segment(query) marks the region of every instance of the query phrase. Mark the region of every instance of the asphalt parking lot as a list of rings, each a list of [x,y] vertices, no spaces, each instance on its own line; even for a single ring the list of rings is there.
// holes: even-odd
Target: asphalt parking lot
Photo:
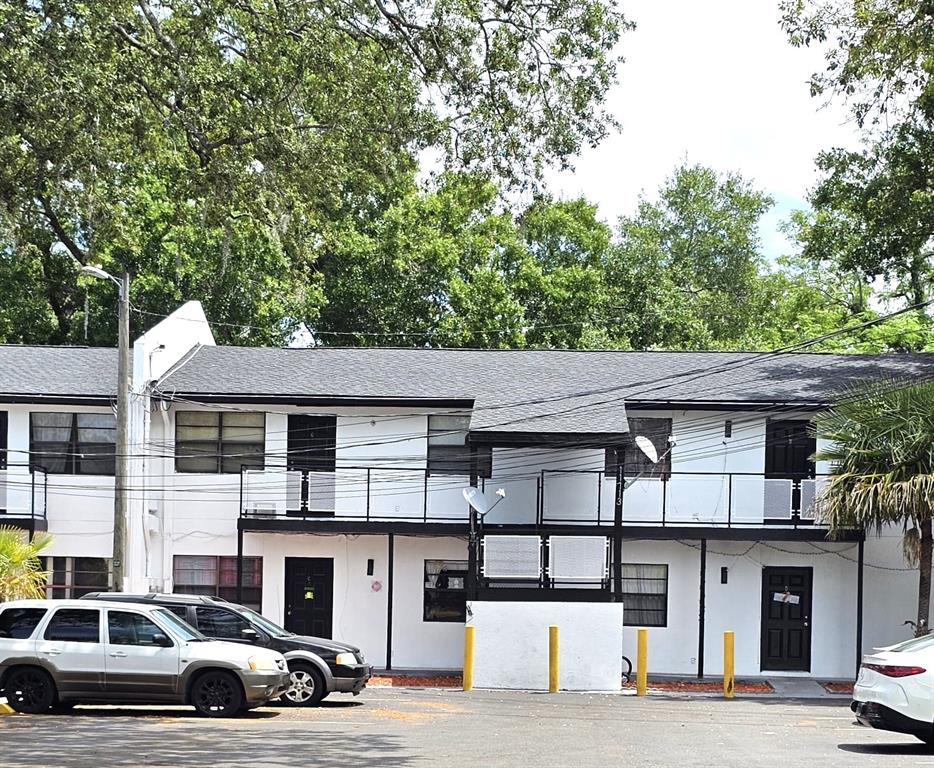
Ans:
[[[556,694],[375,688],[356,698],[335,696],[316,709],[263,708],[238,719],[207,721],[182,708],[81,707],[65,715],[0,717],[0,765],[50,766],[56,768],[119,766],[313,766],[317,767],[436,766],[487,768],[495,766],[678,766],[794,767],[807,764],[830,768],[838,766],[895,766],[934,765],[934,751],[911,737],[874,731],[856,726],[844,700],[797,702],[772,699],[638,698],[622,695]]]

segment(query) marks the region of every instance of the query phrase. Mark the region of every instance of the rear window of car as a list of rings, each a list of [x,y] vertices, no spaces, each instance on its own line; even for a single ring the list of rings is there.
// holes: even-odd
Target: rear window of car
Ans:
[[[0,612],[0,639],[25,639],[30,637],[47,612],[45,608],[9,608]]]
[[[100,643],[100,611],[84,609],[60,609],[52,616],[45,633],[45,639],[52,641],[96,643]]]

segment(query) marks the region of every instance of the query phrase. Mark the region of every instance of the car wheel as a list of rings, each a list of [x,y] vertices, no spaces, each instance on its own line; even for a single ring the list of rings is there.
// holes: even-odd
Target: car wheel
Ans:
[[[4,685],[6,695],[9,706],[19,713],[36,714],[48,712],[56,702],[57,694],[54,682],[48,673],[41,669],[33,667],[24,667],[11,672]]]
[[[288,706],[313,706],[319,703],[326,695],[327,691],[323,675],[313,666],[300,663],[293,663],[290,667],[292,686],[281,696],[280,701]]]
[[[244,706],[244,697],[239,683],[235,677],[229,673],[222,671],[210,671],[199,676],[192,686],[191,695],[191,703],[200,715],[207,717],[232,717]]]

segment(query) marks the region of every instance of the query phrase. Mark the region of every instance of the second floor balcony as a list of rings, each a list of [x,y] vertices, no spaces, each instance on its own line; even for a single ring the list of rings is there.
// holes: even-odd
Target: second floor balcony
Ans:
[[[347,466],[328,472],[276,469],[242,471],[240,517],[245,521],[279,520],[288,529],[287,521],[318,521],[337,530],[340,523],[381,523],[396,522],[450,525],[453,531],[467,525],[470,516],[462,491],[470,485],[468,476],[433,475],[423,468]],[[622,506],[622,522],[624,526],[680,528],[699,527],[709,528],[814,527],[813,503],[825,480],[821,477],[776,477],[746,472],[723,473],[674,471],[658,477],[627,480]],[[613,527],[617,490],[616,476],[599,470],[543,470],[535,472],[510,472],[479,480],[479,491],[495,506],[483,520],[484,527]],[[501,488],[506,494],[501,500],[495,493]]]
[[[30,531],[47,530],[48,488],[48,477],[43,468],[27,464],[7,463],[0,470],[0,525],[6,525],[25,529]]]

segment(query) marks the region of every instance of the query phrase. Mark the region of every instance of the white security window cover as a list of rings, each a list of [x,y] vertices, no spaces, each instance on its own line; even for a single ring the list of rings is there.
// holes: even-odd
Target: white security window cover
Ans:
[[[550,536],[549,541],[549,577],[554,580],[595,582],[603,580],[608,577],[608,538],[600,536]]]
[[[484,576],[488,578],[513,579],[538,579],[541,574],[541,539],[537,536],[488,535],[483,537],[483,564]]]

